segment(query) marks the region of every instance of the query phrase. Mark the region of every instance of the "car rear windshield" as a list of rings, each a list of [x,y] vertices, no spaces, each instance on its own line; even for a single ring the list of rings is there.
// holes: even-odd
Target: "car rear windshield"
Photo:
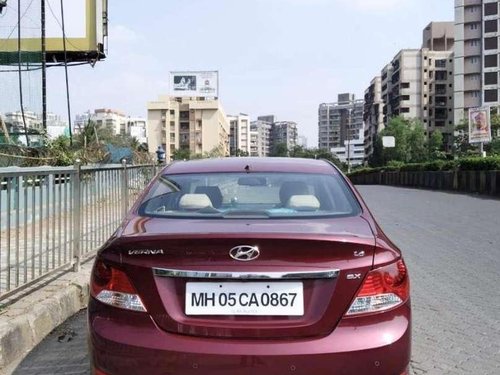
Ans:
[[[359,214],[361,209],[351,190],[339,175],[284,173],[199,173],[193,174],[161,175],[139,206],[139,214],[145,216],[225,219],[230,218],[290,218],[344,216],[354,216]]]

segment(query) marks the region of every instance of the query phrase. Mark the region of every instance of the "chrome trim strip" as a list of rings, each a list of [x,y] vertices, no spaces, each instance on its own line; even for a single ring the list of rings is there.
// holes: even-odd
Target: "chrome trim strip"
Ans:
[[[153,275],[160,277],[185,278],[214,279],[228,279],[251,280],[267,280],[271,279],[282,280],[318,279],[336,279],[341,271],[337,269],[333,269],[322,271],[276,272],[235,272],[213,271],[206,271],[184,270],[171,269],[153,268]]]

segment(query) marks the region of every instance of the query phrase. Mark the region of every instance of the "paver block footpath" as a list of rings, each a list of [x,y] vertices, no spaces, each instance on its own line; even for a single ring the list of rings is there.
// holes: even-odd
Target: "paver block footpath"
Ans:
[[[6,307],[0,311],[0,374],[9,374],[22,359],[55,328],[79,311],[87,306],[89,295],[89,279],[93,261],[89,261],[82,266],[78,273],[69,272],[45,285],[40,289],[24,297],[20,300]]]

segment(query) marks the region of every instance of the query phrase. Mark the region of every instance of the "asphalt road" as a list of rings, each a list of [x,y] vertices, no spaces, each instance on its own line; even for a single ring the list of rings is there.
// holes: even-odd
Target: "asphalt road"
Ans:
[[[446,193],[379,186],[360,186],[359,190],[384,230],[404,252],[412,280],[413,328],[413,354],[412,367],[414,374],[457,375],[500,375],[500,224],[500,200]],[[84,312],[73,317],[57,329],[22,362],[15,373],[25,375],[88,374],[87,355],[85,333],[85,317]]]

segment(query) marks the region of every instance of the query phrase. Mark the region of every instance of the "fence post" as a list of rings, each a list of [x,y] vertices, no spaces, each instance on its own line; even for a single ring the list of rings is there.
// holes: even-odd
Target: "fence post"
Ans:
[[[123,166],[122,175],[122,190],[123,210],[123,218],[127,215],[129,203],[128,178],[128,173],[126,159],[122,159],[122,168]]]
[[[80,269],[81,259],[81,162],[77,159],[74,165],[75,171],[73,182],[73,195],[74,202],[73,225],[73,271],[77,273]]]

